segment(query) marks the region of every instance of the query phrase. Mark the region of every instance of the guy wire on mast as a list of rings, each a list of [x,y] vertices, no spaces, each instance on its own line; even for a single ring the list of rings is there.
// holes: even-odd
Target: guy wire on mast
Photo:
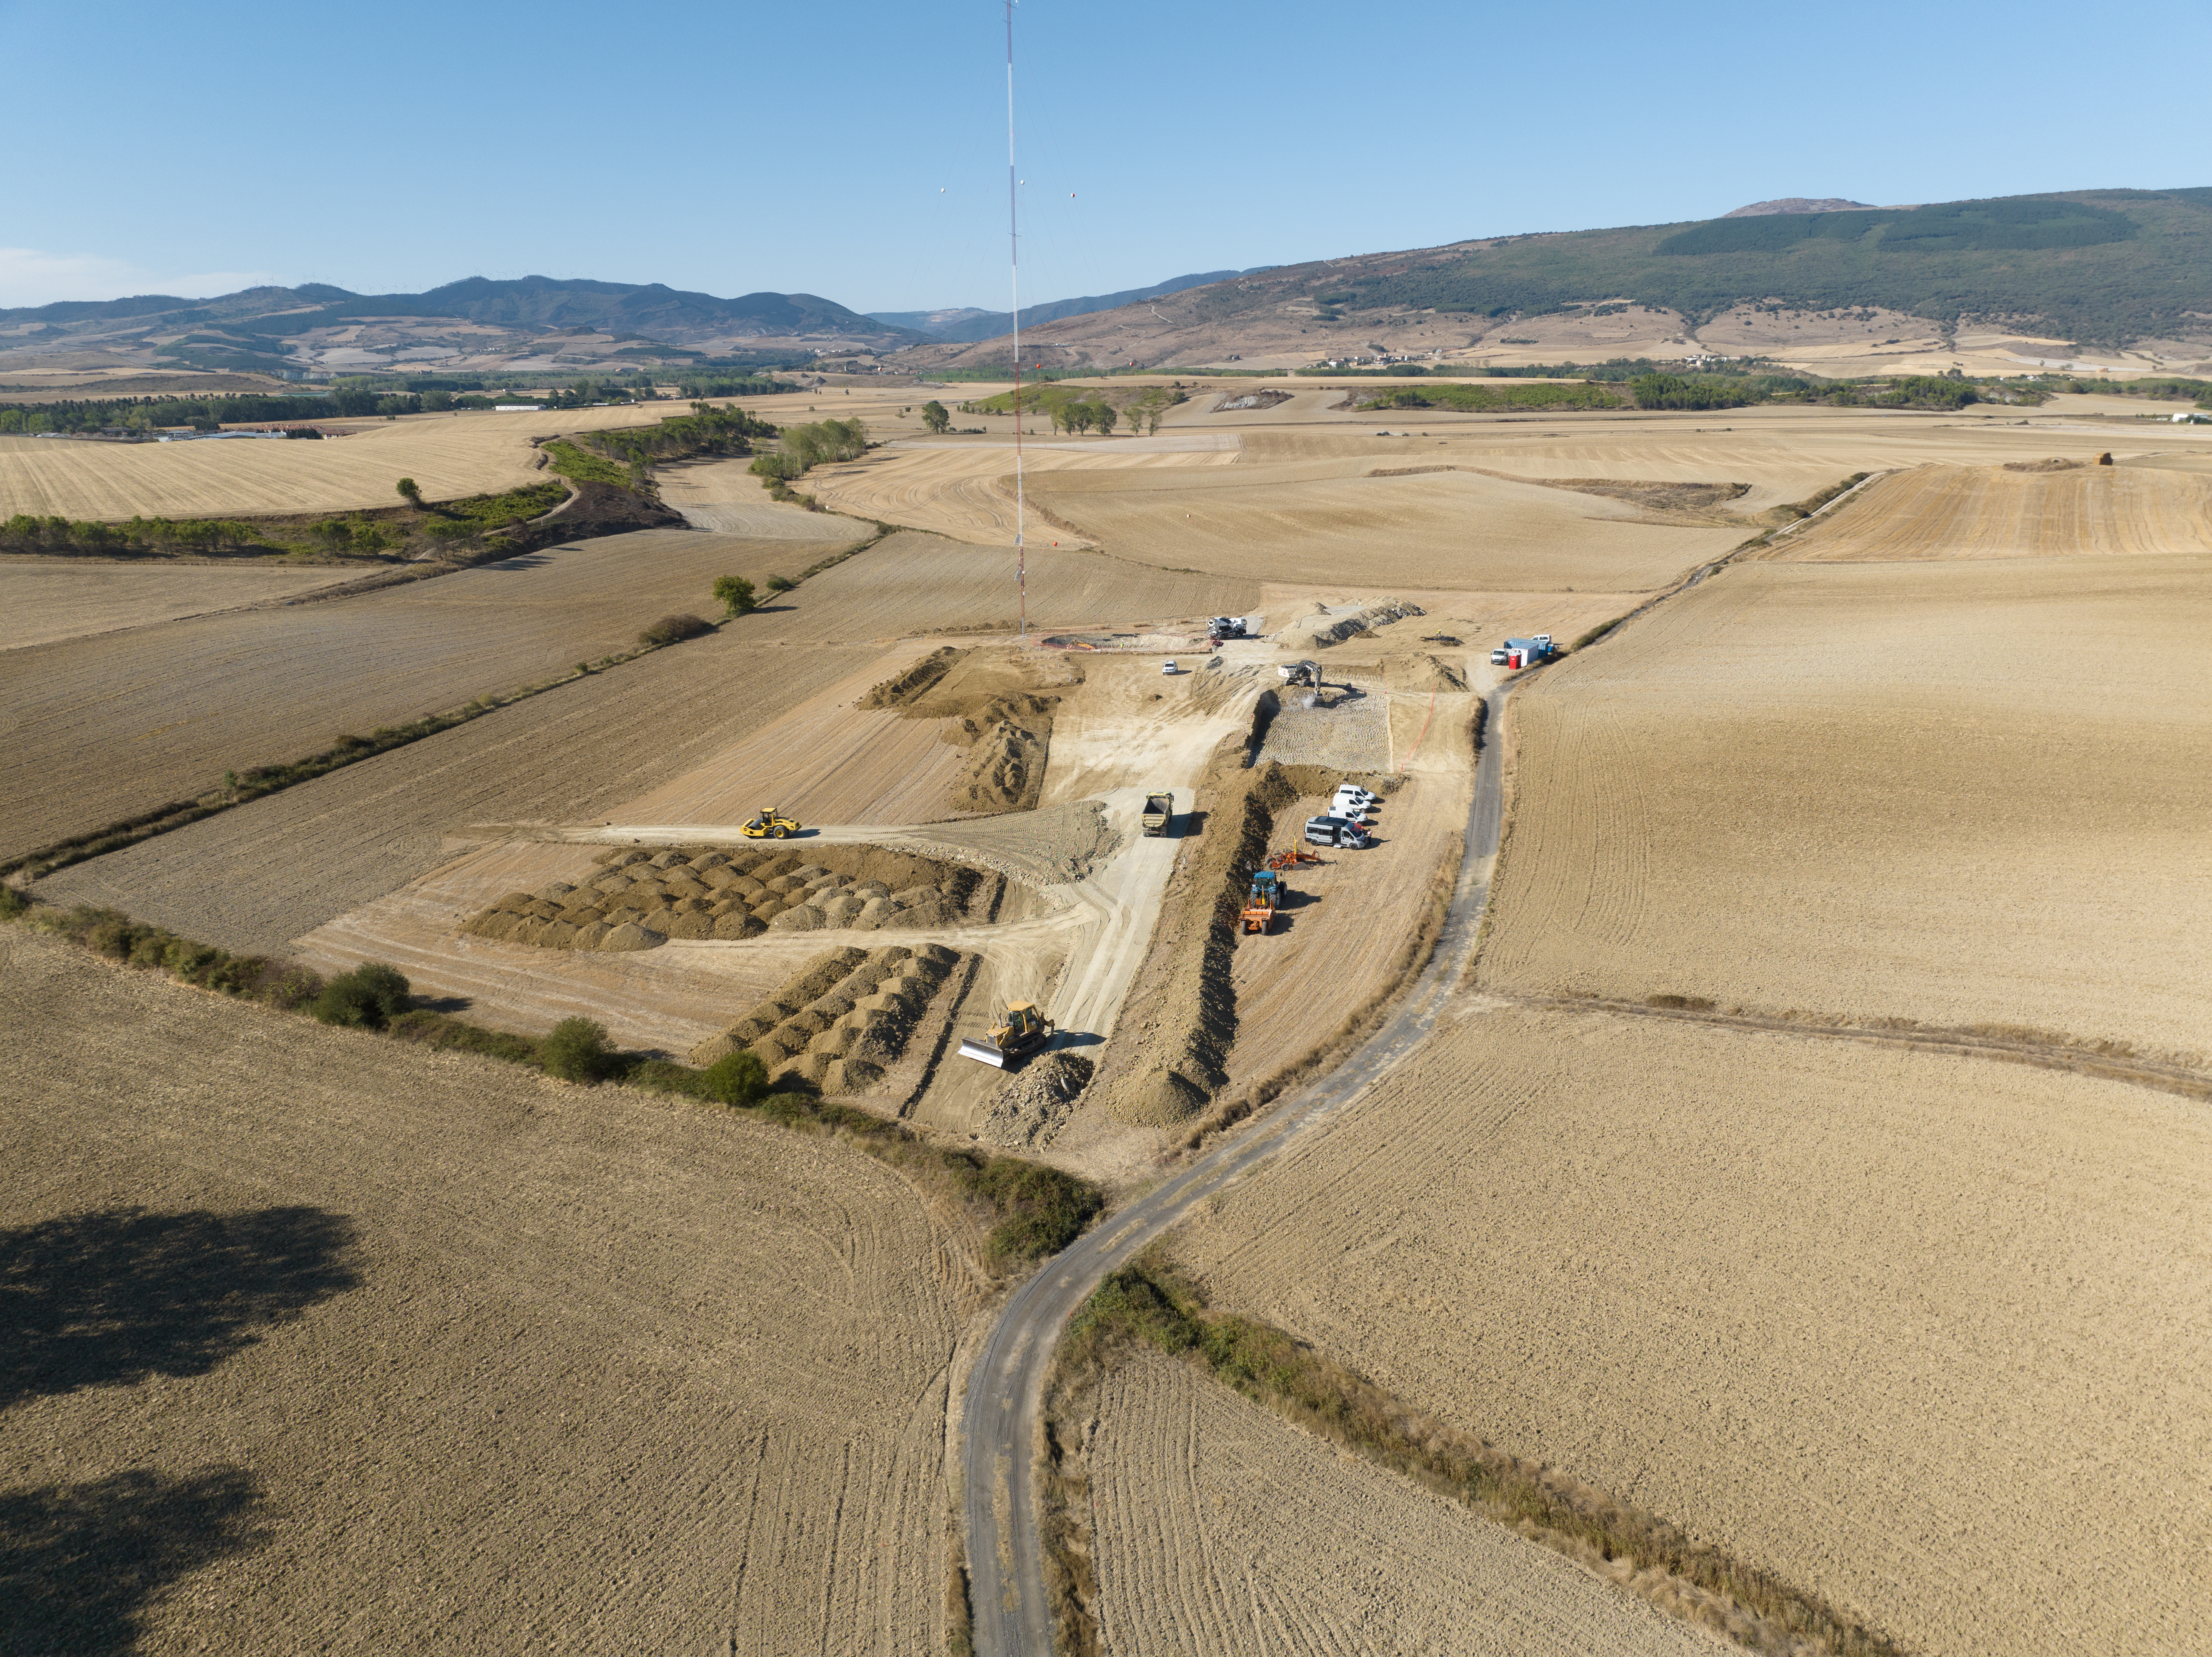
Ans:
[[[1023,473],[1021,383],[1019,330],[1018,195],[1015,154],[1013,40],[1012,19],[1016,0],[1006,0],[1009,180],[1010,266],[1012,306],[1012,344],[1014,361],[1013,407],[1016,456],[1018,584],[1020,605],[1020,643],[1026,643],[1026,600],[1024,477]]]

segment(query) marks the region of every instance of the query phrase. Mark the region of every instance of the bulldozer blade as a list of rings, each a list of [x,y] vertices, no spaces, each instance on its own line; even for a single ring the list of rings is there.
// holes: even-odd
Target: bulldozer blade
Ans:
[[[1001,1049],[987,1041],[964,1039],[959,1045],[958,1056],[979,1061],[996,1068],[1004,1069],[1007,1057]]]

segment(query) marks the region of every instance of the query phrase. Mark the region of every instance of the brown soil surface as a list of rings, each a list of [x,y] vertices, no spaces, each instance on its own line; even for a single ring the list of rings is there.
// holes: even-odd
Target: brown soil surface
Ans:
[[[865,685],[873,651],[762,649],[738,626],[561,686],[439,734],[47,878],[39,888],[51,901],[107,904],[209,943],[270,953],[328,920],[395,890],[468,847],[451,839],[477,825],[605,819],[613,807],[702,764],[728,743],[731,731],[757,728],[849,676]]]
[[[1783,539],[1769,556],[1799,563],[2072,556],[2212,551],[2212,478],[2161,468],[2044,464],[2048,469],[1930,465],[1877,479],[1829,519]]]
[[[1426,917],[1434,881],[1447,856],[1456,868],[1471,783],[1463,706],[1453,732],[1438,734],[1438,750],[1455,744],[1462,761],[1456,771],[1412,777],[1373,813],[1375,843],[1364,850],[1310,848],[1322,862],[1296,866],[1281,874],[1290,895],[1269,934],[1239,935],[1233,960],[1237,1033],[1225,1064],[1231,1092],[1269,1079],[1328,1040],[1391,983]],[[1303,846],[1303,824],[1328,809],[1328,797],[1310,794],[1276,813],[1273,847]]]
[[[1995,1022],[2198,1052],[2205,1047],[2212,957],[2212,892],[2200,880],[2202,826],[2212,815],[2212,678],[2203,671],[2203,640],[2212,633],[2211,558],[2172,557],[1806,567],[1767,564],[1730,569],[1547,673],[1514,706],[1515,802],[1491,936],[1477,970],[1485,983],[1635,999],[1671,991],[1763,1011],[1909,1018],[1950,1026]],[[2114,667],[2084,670],[2099,641],[2112,642]]]
[[[1568,1560],[1303,1432],[1181,1362],[1141,1350],[1103,1380],[1089,1466],[1100,1632],[1106,1650],[1134,1657],[1223,1657],[1255,1652],[1462,1653],[1494,1657],[1586,1657],[1586,1654],[1714,1654],[1733,1648],[1712,1635],[1673,1620]]]
[[[9,619],[2,649],[15,649],[228,611],[356,579],[359,570],[349,568],[256,564],[248,566],[12,556],[0,557],[0,609]]]
[[[973,546],[932,534],[900,533],[808,581],[803,600],[793,612],[764,611],[762,620],[769,636],[795,643],[886,639],[940,631],[1015,633],[1021,612],[1012,549]],[[1259,588],[1250,582],[1160,570],[1090,551],[1053,549],[1034,535],[1027,554],[1029,616],[1032,634],[1044,628],[1130,623],[1140,620],[1198,618],[1255,606]]]
[[[2212,1610],[2212,1564],[2194,1542],[2212,1463],[2212,1374],[2198,1361],[2212,1305],[2197,1241],[2212,1221],[2212,1129],[2198,1104],[2146,1089],[2008,1064],[1595,1014],[1471,1005],[1330,1132],[1212,1201],[1179,1246],[1223,1307],[1279,1323],[1416,1405],[1664,1517],[1865,1617],[1929,1657],[1960,1654],[2165,1653],[2186,1649]]]
[[[744,457],[690,461],[655,467],[654,477],[662,502],[682,514],[695,527],[750,539],[811,542],[848,533],[857,539],[872,532],[872,524],[809,512],[801,505],[776,503],[767,495],[764,480],[749,472],[750,461]],[[796,575],[797,567],[781,572]]]
[[[1346,581],[1383,594],[1407,586],[1490,589],[1573,587],[1636,589],[1661,586],[1741,541],[1743,530],[1655,525],[1629,503],[1460,471],[1376,477],[1340,474],[1364,468],[1357,460],[1273,467],[1250,464],[1193,473],[1058,475],[1034,485],[1040,501],[1097,538],[1112,554],[1168,567],[1193,567],[1224,576],[1310,583]]]
[[[1014,544],[1016,509],[1011,420],[999,442],[902,443],[856,462],[815,467],[798,486],[833,510],[893,522],[966,542],[1010,548]],[[1034,490],[1047,475],[1103,469],[1151,474],[1231,466],[1237,459],[1237,437],[1226,433],[1089,441],[1029,440],[1024,447],[1024,473],[1030,498],[1027,536],[1033,557],[1056,539],[1067,546],[1088,543],[1038,513]]]
[[[792,559],[791,544],[750,542],[689,532],[646,532],[549,550],[355,598],[199,618],[5,653],[0,675],[14,722],[0,777],[8,807],[0,819],[0,854],[14,854],[220,786],[224,772],[295,760],[326,748],[337,737],[405,722],[569,673],[576,663],[633,649],[645,624],[674,610],[712,614],[711,582],[722,573],[760,575]],[[754,641],[767,631],[768,618],[742,619],[732,631]]]
[[[0,1083],[9,1164],[0,1218],[36,1341],[13,1346],[1,1463],[17,1525],[53,1524],[17,1562],[11,1632],[25,1650],[266,1651],[328,1647],[504,1653],[804,1649],[919,1654],[942,1649],[944,1441],[948,1366],[978,1295],[963,1247],[896,1174],[836,1146],[700,1107],[614,1089],[579,1090],[490,1062],[423,1051],[233,1003],[109,966],[68,946],[10,930],[0,1014],[19,1060]]]

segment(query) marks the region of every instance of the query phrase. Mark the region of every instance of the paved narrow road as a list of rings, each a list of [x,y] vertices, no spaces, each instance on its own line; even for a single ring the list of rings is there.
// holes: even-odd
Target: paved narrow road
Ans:
[[[969,1379],[963,1416],[963,1526],[968,1545],[976,1648],[981,1657],[1043,1657],[1054,1648],[1031,1475],[1042,1390],[1059,1337],[1070,1317],[1103,1279],[1180,1220],[1195,1205],[1273,1157],[1348,1105],[1425,1039],[1465,970],[1479,932],[1501,821],[1502,763],[1498,737],[1510,685],[1489,696],[1461,868],[1444,927],[1430,961],[1410,993],[1376,1034],[1329,1074],[1288,1098],[1048,1263],[1009,1300]]]

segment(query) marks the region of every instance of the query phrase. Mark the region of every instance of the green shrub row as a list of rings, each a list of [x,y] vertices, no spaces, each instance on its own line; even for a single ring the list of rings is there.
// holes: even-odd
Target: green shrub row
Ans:
[[[387,964],[372,962],[325,980],[302,966],[227,952],[133,920],[118,911],[82,905],[65,911],[32,904],[13,887],[0,886],[0,920],[21,921],[65,937],[107,959],[236,997],[439,1050],[466,1051],[542,1070],[577,1084],[617,1082],[754,1113],[787,1127],[838,1134],[919,1180],[956,1197],[988,1227],[984,1252],[993,1270],[1005,1270],[1048,1257],[1071,1243],[1104,1207],[1098,1190],[1058,1169],[975,1150],[937,1150],[900,1123],[802,1093],[772,1092],[763,1061],[742,1048],[702,1070],[615,1048],[602,1025],[580,1017],[567,1019],[538,1039],[477,1026],[431,1008],[415,1007],[408,979]]]

